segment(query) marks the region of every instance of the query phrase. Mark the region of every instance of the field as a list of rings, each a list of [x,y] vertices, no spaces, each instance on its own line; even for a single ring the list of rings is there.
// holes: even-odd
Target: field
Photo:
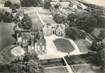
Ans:
[[[13,32],[14,34],[13,28],[14,24],[12,23],[5,23],[1,22],[0,25],[0,50],[1,50],[8,46],[12,45],[15,41],[15,40],[12,36]]]
[[[12,30],[14,25],[13,23],[5,23],[1,22],[0,25],[0,63],[4,63],[2,64],[9,62],[14,58],[11,54],[10,52],[12,47],[13,47],[13,42],[14,44],[15,40],[12,36],[12,34],[15,32]]]
[[[72,44],[71,44],[69,40],[63,39],[56,39],[54,42],[55,45],[59,52],[60,51],[68,53],[67,52],[69,53],[73,51],[74,49],[75,51],[75,49]]]

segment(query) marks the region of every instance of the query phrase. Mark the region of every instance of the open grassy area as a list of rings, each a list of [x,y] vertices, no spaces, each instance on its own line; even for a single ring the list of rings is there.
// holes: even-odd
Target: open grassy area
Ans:
[[[68,73],[66,67],[63,68],[62,66],[61,68],[57,68],[47,69],[43,72],[47,73]]]
[[[13,32],[14,34],[13,28],[14,24],[12,23],[5,23],[1,22],[0,25],[0,50],[1,50],[8,46],[12,45],[15,41],[15,40],[12,36]]]
[[[32,20],[33,25],[31,26],[35,29],[39,29],[42,28],[42,24],[37,15],[35,14],[37,13],[32,13],[34,14],[29,15]]]
[[[10,52],[13,46],[12,44],[16,41],[15,40],[12,36],[13,32],[14,34],[13,28],[14,24],[12,23],[6,23],[0,22],[0,63],[4,63],[2,64],[9,62],[13,59],[13,56],[11,54],[11,52]]]
[[[69,53],[73,51],[74,49],[75,51],[75,49],[72,44],[71,44],[69,40],[63,39],[56,39],[54,42],[55,45],[58,50],[59,51],[64,52],[68,52]]]
[[[42,19],[45,23],[56,24],[56,23],[53,19],[52,15],[48,14],[43,14],[45,13],[41,14],[40,15]]]
[[[75,42],[78,47],[81,53],[82,52],[88,52],[89,50],[89,46],[91,46],[91,44],[85,40],[83,39],[78,39],[80,40],[76,40]]]
[[[37,12],[39,7],[29,7],[27,8],[25,7],[20,8],[27,14],[29,14],[27,15],[31,18],[32,22],[32,26],[35,30],[38,29],[42,28],[42,24],[36,12]]]

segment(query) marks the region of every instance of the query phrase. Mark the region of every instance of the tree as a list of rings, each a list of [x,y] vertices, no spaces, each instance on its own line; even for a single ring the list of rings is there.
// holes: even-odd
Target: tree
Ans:
[[[9,7],[12,9],[19,9],[20,7],[20,5],[18,4],[13,4]]]
[[[68,15],[67,20],[73,22],[75,21],[73,20],[78,18],[76,14],[72,13]]]
[[[12,17],[10,13],[9,12],[5,12],[2,16],[2,20],[5,22],[12,22]]]
[[[87,12],[77,12],[74,14],[70,14],[68,17],[68,21],[70,21],[69,25],[72,21],[73,22],[76,24],[71,24],[71,26],[74,26],[80,29],[82,29],[89,33],[91,33],[93,30],[97,25],[97,19],[91,14]]]
[[[5,7],[9,7],[13,4],[9,1],[6,1],[4,4]]]
[[[55,22],[59,24],[66,22],[65,21],[65,19],[63,15],[59,14],[55,14],[54,17]]]
[[[50,5],[51,0],[45,0],[44,4],[44,8],[49,9],[51,7],[51,3]]]
[[[94,51],[98,51],[102,49],[103,49],[103,45],[102,41],[96,40],[94,40],[90,48],[90,50]]]
[[[94,51],[96,51],[96,54],[94,56],[93,63],[92,61],[93,65],[100,67],[101,70],[105,72],[105,47],[103,43],[102,42],[99,46],[99,43],[97,47],[97,45],[93,47],[91,47],[91,49],[94,48]],[[92,45],[93,45],[93,44],[92,43]]]
[[[4,14],[0,13],[0,23],[2,21],[3,15]]]
[[[67,18],[68,24],[71,28],[73,26],[74,27],[78,25],[75,23],[75,19],[78,19],[77,15],[73,13],[71,14],[69,14]]]
[[[32,21],[30,17],[26,14],[24,14],[24,16],[20,24],[19,25],[20,28],[27,29],[31,29],[32,27]]]
[[[105,30],[101,30],[99,35],[98,35],[97,39],[101,41],[105,38]]]
[[[66,27],[65,34],[66,32],[66,37],[70,38],[74,40],[79,39],[85,39],[86,35],[86,34],[79,29],[78,29],[74,27],[68,27],[67,29]]]
[[[55,9],[59,9],[60,5],[59,3],[54,6]]]
[[[36,6],[34,7],[39,6],[42,4],[41,0],[21,0],[21,6],[25,7]]]
[[[101,68],[104,72],[105,70],[105,43],[104,45],[103,40],[105,37],[105,30],[102,30],[97,39],[93,41],[92,46],[91,45],[90,50],[97,52],[96,53],[95,58],[94,56],[93,64],[96,66],[102,67]]]
[[[8,72],[13,72],[26,73],[44,73],[43,70],[43,68],[39,61],[38,57],[36,57],[38,56],[34,54],[30,55],[32,54],[26,54],[26,55],[20,58],[18,58],[11,62],[9,66],[11,67],[9,69],[11,70]]]
[[[97,19],[95,17],[88,13],[82,13],[84,14],[80,14],[78,19],[77,19],[76,23],[79,28],[84,30],[89,33],[93,31],[93,30],[97,25]]]
[[[96,53],[98,54],[100,58],[99,58],[101,62],[100,66],[101,64],[101,68],[105,73],[105,46],[103,49]]]
[[[97,15],[96,17],[98,21],[97,22],[98,26],[97,24],[97,27],[104,28],[105,28],[105,17],[101,15],[102,16]]]

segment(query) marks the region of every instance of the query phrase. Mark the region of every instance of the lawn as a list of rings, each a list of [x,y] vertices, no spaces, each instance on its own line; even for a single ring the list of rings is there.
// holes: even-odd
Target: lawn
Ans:
[[[46,68],[44,72],[47,73],[68,73],[66,67],[59,67],[57,68],[47,69]]]
[[[14,24],[12,23],[5,23],[1,22],[0,25],[0,63],[4,63],[2,64],[9,62],[13,59],[13,57],[10,52],[10,51],[13,46],[12,45],[15,41],[15,40],[12,36],[13,32],[14,34],[13,28]]]
[[[32,20],[33,25],[31,26],[35,29],[37,29],[38,27],[38,29],[42,28],[42,24],[37,15],[35,14],[37,13],[31,13],[33,14],[29,15]]]
[[[69,40],[63,39],[58,39],[54,40],[54,43],[58,51],[64,52],[68,53],[67,52],[69,53],[73,51],[74,49],[75,51],[75,49],[72,44],[71,44]]]
[[[50,14],[43,14],[45,13],[41,14],[40,15],[42,19],[45,23],[56,24],[56,23],[53,19],[52,15]]]
[[[90,50],[88,49],[91,44],[85,40],[83,39],[78,39],[80,40],[76,40],[74,41],[78,47],[81,53],[82,52],[88,52]]]
[[[2,23],[1,21],[0,26],[0,50],[1,50],[8,46],[12,45],[15,41],[15,40],[12,36],[13,32],[14,34],[13,28],[14,24],[12,23]]]

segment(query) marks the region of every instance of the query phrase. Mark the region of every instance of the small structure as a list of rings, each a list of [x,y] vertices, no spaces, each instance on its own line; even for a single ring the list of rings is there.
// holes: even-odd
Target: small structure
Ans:
[[[64,24],[60,24],[58,25],[57,26],[56,31],[56,35],[59,36],[64,36],[65,34],[65,25]]]
[[[50,24],[46,24],[45,26],[44,24],[43,31],[44,35],[47,36],[52,35],[53,31],[52,30],[52,26]]]

